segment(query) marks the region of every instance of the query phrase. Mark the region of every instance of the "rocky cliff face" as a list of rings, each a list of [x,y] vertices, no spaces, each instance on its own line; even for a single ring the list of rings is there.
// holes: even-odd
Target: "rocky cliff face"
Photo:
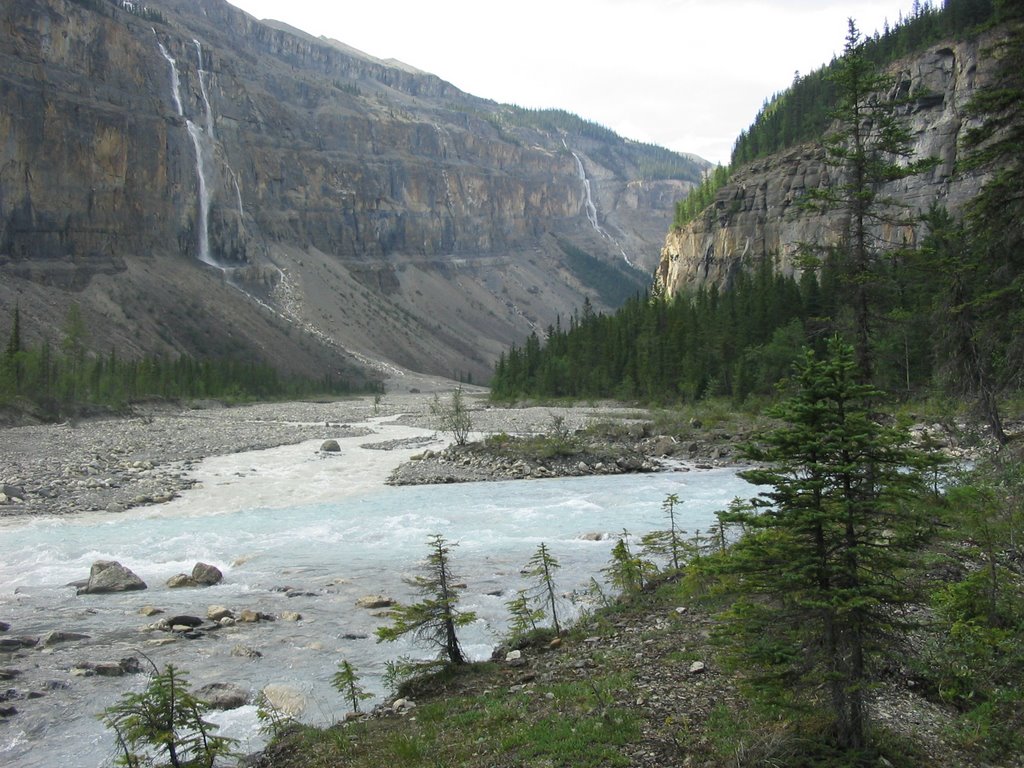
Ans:
[[[821,144],[805,144],[760,160],[735,172],[728,184],[719,190],[713,205],[685,227],[671,230],[662,249],[656,280],[669,295],[704,284],[727,285],[731,275],[753,261],[769,258],[785,273],[795,272],[794,258],[801,243],[835,244],[841,230],[841,212],[814,213],[801,209],[797,202],[806,191],[829,186],[838,170],[827,165]],[[898,63],[892,70],[895,80],[892,92],[879,97],[907,102],[899,110],[912,136],[914,158],[935,157],[940,163],[931,171],[890,184],[882,193],[899,201],[905,212],[926,211],[935,200],[955,211],[976,194],[983,180],[977,176],[957,174],[961,136],[970,127],[962,109],[986,76],[988,64],[983,55],[987,40],[935,46],[924,54]],[[914,243],[921,233],[916,227],[890,227],[875,233],[893,243]]]
[[[95,0],[23,0],[0,9],[0,206],[0,311],[6,317],[17,302],[29,340],[57,336],[66,305],[78,301],[92,330],[94,346],[131,352],[257,353],[290,369],[313,373],[341,365],[402,366],[431,373],[485,377],[502,348],[580,306],[587,295],[600,306],[590,273],[566,263],[568,245],[643,286],[676,202],[698,177],[703,163],[691,161],[692,174],[665,181],[641,181],[642,147],[622,140],[543,130],[525,124],[511,109],[463,93],[449,83],[401,64],[378,61],[337,43],[255,20],[220,0],[154,0],[147,5]]]

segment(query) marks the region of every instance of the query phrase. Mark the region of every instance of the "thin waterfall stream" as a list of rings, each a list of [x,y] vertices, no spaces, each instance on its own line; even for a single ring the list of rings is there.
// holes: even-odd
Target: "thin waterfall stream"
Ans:
[[[576,163],[578,177],[583,184],[585,209],[587,217],[594,229],[603,237],[611,241],[619,251],[627,265],[632,268],[636,268],[620,243],[605,230],[599,223],[597,207],[593,199],[591,182],[587,175],[582,159],[577,153],[569,148],[567,143],[563,137],[562,142],[564,147],[571,153]]]

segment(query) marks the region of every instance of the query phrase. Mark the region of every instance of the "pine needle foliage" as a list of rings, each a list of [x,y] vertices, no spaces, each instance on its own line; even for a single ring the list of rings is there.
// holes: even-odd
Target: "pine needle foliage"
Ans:
[[[667,559],[667,567],[674,571],[679,571],[687,562],[694,553],[691,544],[684,539],[686,532],[677,525],[677,514],[676,509],[681,503],[679,496],[673,493],[668,495],[662,503],[662,509],[669,523],[669,529],[651,531],[642,537],[642,545],[644,552]]]
[[[429,553],[424,564],[422,574],[406,580],[423,598],[420,602],[409,604],[399,604],[392,608],[394,622],[392,626],[377,628],[378,641],[393,641],[408,635],[436,650],[439,656],[455,666],[467,663],[457,636],[457,628],[469,625],[476,620],[476,613],[469,611],[462,611],[458,608],[459,588],[450,566],[451,549],[457,545],[448,543],[441,534],[433,534],[429,540]]]
[[[540,592],[539,598],[542,605],[542,615],[549,614],[556,634],[561,634],[561,627],[558,619],[556,591],[554,576],[555,572],[561,567],[559,562],[551,553],[543,541],[527,563],[527,575],[534,580],[536,589]]]
[[[339,663],[337,670],[332,678],[332,686],[341,693],[346,702],[351,706],[351,711],[358,713],[360,702],[372,698],[372,694],[368,693],[359,683],[360,679],[352,665],[348,661],[343,659]]]
[[[795,372],[796,393],[771,411],[784,424],[763,437],[761,445],[748,447],[747,456],[764,466],[741,473],[748,481],[770,488],[755,499],[752,511],[734,511],[732,522],[742,523],[746,532],[721,561],[723,571],[731,576],[740,597],[726,616],[722,637],[730,655],[749,670],[754,694],[763,700],[792,709],[824,707],[829,714],[836,747],[853,753],[868,748],[867,688],[871,680],[871,658],[882,649],[891,648],[890,632],[898,626],[896,608],[914,597],[907,569],[928,528],[916,500],[929,494],[923,471],[926,456],[909,447],[906,432],[878,424],[871,416],[880,393],[859,381],[852,346],[833,338],[826,359],[818,360],[809,352]]]
[[[103,711],[99,719],[115,733],[118,746],[117,765],[133,768],[168,764],[174,768],[212,768],[217,758],[231,755],[234,740],[215,735],[216,725],[203,719],[210,707],[190,692],[185,674],[172,665],[167,665],[162,672],[158,672],[143,692],[124,694],[119,702]]]

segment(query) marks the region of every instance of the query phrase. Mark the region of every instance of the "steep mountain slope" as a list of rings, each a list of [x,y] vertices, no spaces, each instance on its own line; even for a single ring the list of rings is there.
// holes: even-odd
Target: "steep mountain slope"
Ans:
[[[612,282],[643,287],[677,201],[707,163],[627,141],[576,119],[553,125],[539,116],[467,95],[450,84],[400,63],[378,61],[339,43],[255,20],[221,0],[155,0],[146,6],[105,0],[23,0],[0,10],[0,233],[0,314],[20,305],[23,331],[30,341],[59,338],[61,319],[71,301],[80,304],[96,349],[260,355],[288,369],[310,373],[365,365],[383,372],[398,366],[438,374],[486,377],[500,350],[591,299],[599,309],[617,300],[599,286]]]
[[[796,271],[794,260],[801,243],[835,244],[842,229],[842,210],[825,213],[808,211],[799,205],[800,198],[810,190],[828,188],[837,170],[825,164],[825,150],[819,141],[782,151],[735,170],[729,182],[718,190],[714,204],[685,226],[671,230],[665,241],[655,279],[669,295],[704,284],[726,285],[736,270],[768,258],[785,274]],[[925,212],[933,202],[940,202],[954,212],[978,193],[984,179],[977,173],[958,174],[962,137],[973,123],[963,115],[963,107],[989,75],[994,62],[983,53],[992,43],[991,35],[980,39],[936,45],[924,53],[904,59],[891,67],[894,84],[891,91],[878,97],[902,102],[900,116],[912,136],[913,158],[936,157],[940,163],[930,171],[889,184],[880,194],[898,201],[909,212]],[[914,244],[923,232],[915,227],[890,226],[876,234],[893,245]]]

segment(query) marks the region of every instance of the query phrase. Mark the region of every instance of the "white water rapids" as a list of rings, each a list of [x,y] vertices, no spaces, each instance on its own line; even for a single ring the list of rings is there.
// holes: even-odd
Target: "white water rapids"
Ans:
[[[376,450],[365,445],[380,441],[430,436],[428,431],[376,422],[374,437],[340,438],[341,454],[320,454],[318,442],[208,459],[194,473],[202,483],[171,503],[116,514],[94,513],[47,519],[20,518],[0,520],[0,618],[12,627],[0,637],[41,636],[52,629],[87,634],[89,639],[21,651],[0,663],[21,673],[3,686],[22,692],[44,691],[42,698],[12,698],[18,713],[0,724],[0,764],[14,768],[103,765],[113,753],[113,739],[95,717],[128,690],[142,690],[147,676],[74,677],[69,670],[80,662],[114,661],[143,652],[161,666],[171,662],[188,672],[193,688],[212,682],[233,682],[255,693],[268,684],[288,684],[306,698],[303,720],[327,724],[341,717],[346,707],[328,682],[342,657],[351,662],[372,694],[385,695],[381,677],[386,661],[404,654],[422,656],[426,651],[407,642],[377,644],[372,633],[384,620],[354,605],[359,596],[376,593],[410,599],[403,577],[415,573],[430,535],[438,532],[454,543],[453,567],[466,586],[462,607],[478,612],[479,620],[460,634],[466,651],[475,659],[486,658],[507,629],[506,603],[524,583],[519,571],[542,541],[562,563],[556,582],[562,594],[583,590],[607,563],[613,541],[583,539],[588,532],[615,534],[626,528],[636,535],[665,526],[661,505],[667,494],[678,493],[685,528],[707,530],[715,512],[751,488],[728,470],[392,488],[383,483],[392,468],[418,449]],[[202,617],[211,604],[275,614],[299,612],[303,620],[239,624],[191,640],[144,628],[157,619],[140,615],[143,606]],[[92,561],[116,559],[148,582],[145,592],[80,596],[67,583],[87,576]],[[252,705],[213,715],[225,735],[239,738],[241,750],[256,750],[262,743]],[[215,564],[225,573],[224,582],[211,588],[167,589],[164,581],[200,561]],[[257,659],[231,655],[238,644],[260,651]],[[563,611],[575,610],[567,599]]]

